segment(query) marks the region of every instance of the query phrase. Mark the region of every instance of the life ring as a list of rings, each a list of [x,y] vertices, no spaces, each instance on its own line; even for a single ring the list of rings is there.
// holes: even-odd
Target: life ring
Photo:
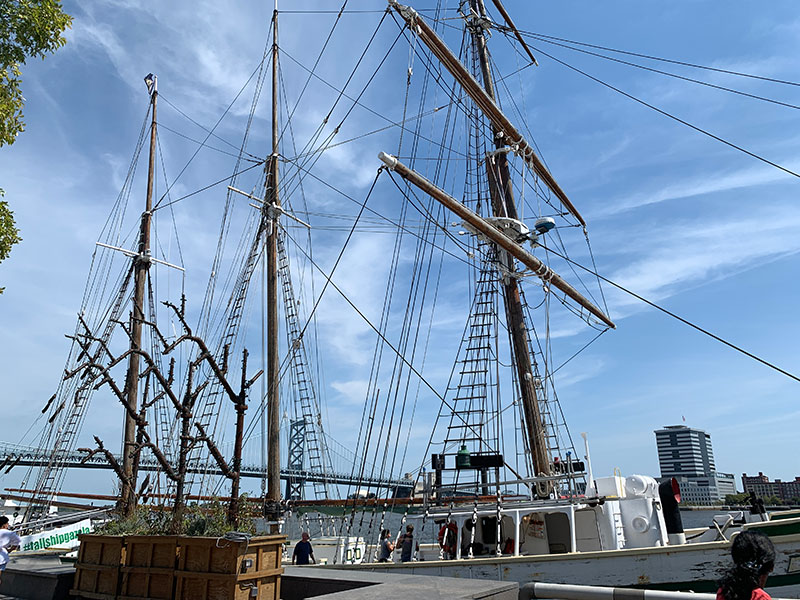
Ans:
[[[444,524],[440,529],[438,535],[438,540],[440,548],[447,554],[454,555],[456,551],[456,544],[458,532],[457,524],[450,522]]]

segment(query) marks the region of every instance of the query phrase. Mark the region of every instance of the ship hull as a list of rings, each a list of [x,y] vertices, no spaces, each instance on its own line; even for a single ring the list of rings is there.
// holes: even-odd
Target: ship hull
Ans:
[[[537,581],[555,583],[603,586],[643,587],[654,589],[716,592],[719,575],[730,565],[730,541],[720,541],[674,546],[529,556],[510,556],[456,560],[415,561],[405,563],[368,563],[357,565],[336,565],[335,568],[355,569],[384,572],[518,582],[522,584]],[[768,582],[768,588],[780,597],[800,597],[800,531],[783,535],[769,535],[775,545],[777,558],[775,568]],[[793,524],[795,530],[800,528],[799,524]]]

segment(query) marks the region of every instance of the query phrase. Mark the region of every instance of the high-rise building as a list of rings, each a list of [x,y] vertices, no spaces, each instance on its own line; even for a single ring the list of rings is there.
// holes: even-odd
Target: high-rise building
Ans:
[[[714,459],[710,435],[704,431],[683,425],[671,425],[655,431],[661,477],[663,479],[675,477],[681,486],[683,496],[687,501],[698,504],[714,504],[728,495],[736,493],[735,479],[732,474],[717,472]]]
[[[710,435],[701,430],[682,425],[673,425],[655,431],[659,462],[662,477],[686,476],[691,477],[707,477],[716,470],[714,460]]]

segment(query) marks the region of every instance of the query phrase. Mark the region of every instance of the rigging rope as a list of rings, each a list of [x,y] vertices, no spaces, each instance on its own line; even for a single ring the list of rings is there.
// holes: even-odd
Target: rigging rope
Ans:
[[[240,154],[231,152],[206,144],[202,140],[198,140],[169,127],[161,123],[158,123],[159,129],[164,129],[186,140],[203,147],[203,146],[210,150],[213,150],[219,153],[236,158],[240,158]],[[258,157],[254,157],[252,158],[242,158],[249,162],[263,162],[263,159]]]
[[[160,199],[154,205],[153,210],[158,209],[161,203],[189,166],[202,148],[205,146],[205,142],[213,135],[213,133],[228,113],[254,77],[261,72],[265,62],[268,62],[266,53],[260,62],[253,71],[249,77],[223,112],[215,124],[205,137],[202,145],[198,147],[172,182],[168,185],[166,190]],[[158,95],[163,98],[162,94]]]
[[[561,255],[553,249],[549,249],[552,253],[582,269],[594,275],[603,281],[677,320],[694,329],[762,364],[800,383],[800,377],[797,376],[758,356],[696,324],[647,299],[633,291],[617,283],[566,257]]]
[[[646,54],[616,49],[599,45],[591,44],[568,39],[533,32],[523,31],[519,30],[523,36],[544,38],[602,50],[627,55],[699,69],[731,75],[760,80],[793,86],[800,86],[800,83],[796,82],[730,70],[701,65],[684,61],[664,58]],[[505,29],[504,26],[496,25],[498,29]]]
[[[160,95],[159,97],[177,112],[189,121],[210,135],[237,151],[237,154],[231,154],[226,151],[206,145],[211,149],[237,157],[240,157],[241,154],[246,154],[254,160],[263,160],[258,156],[245,152],[239,147],[218,135],[214,131],[214,129],[210,129],[195,120],[166,98]],[[193,139],[167,127],[161,123],[158,123],[159,128],[165,128],[174,133],[199,144],[203,145],[205,141],[198,141]]]
[[[194,196],[223,183],[230,181],[232,177],[236,177],[257,167],[264,165],[266,161],[262,161],[235,172],[231,176],[230,174],[225,177],[185,195],[163,204],[153,209],[154,211],[169,207],[181,201]]]
[[[800,106],[790,103],[781,101],[716,84],[645,66],[640,64],[577,48],[561,43],[536,36],[530,36],[534,39],[560,47],[625,65],[696,84],[758,100],[782,106],[793,109],[800,109]]]
[[[534,46],[530,46],[539,53],[603,86],[616,92],[666,117],[751,157],[795,177],[800,178],[800,174],[792,170],[736,144],[706,130],[641,99],[578,68]]]
[[[446,403],[446,406],[452,410],[454,409],[446,400],[433,386],[402,354],[381,332],[372,322],[353,302],[336,283],[335,284],[322,268],[306,254],[310,264],[316,269],[329,284],[347,303],[356,313],[381,339],[406,365],[439,400]],[[294,242],[295,240],[290,236],[286,236]],[[303,249],[298,247],[299,251],[304,253]]]
[[[351,101],[356,105],[373,115],[378,117],[390,123],[389,127],[397,126],[407,131],[401,122],[396,122],[359,101],[358,101],[317,74],[313,76],[322,83],[333,90],[341,93],[343,97]],[[309,71],[309,69],[301,63],[290,54],[286,50],[282,49],[282,55],[286,56],[302,69]],[[319,151],[315,149],[310,151],[309,153],[297,155],[297,158],[301,158],[308,154],[313,154]],[[328,149],[352,140],[347,140],[338,144],[331,144],[325,147]],[[458,153],[456,150],[449,149],[455,152],[466,158],[465,154]],[[433,140],[420,136],[427,141],[431,142]],[[382,130],[377,130],[370,133],[377,133]],[[369,133],[364,135],[371,135]]]

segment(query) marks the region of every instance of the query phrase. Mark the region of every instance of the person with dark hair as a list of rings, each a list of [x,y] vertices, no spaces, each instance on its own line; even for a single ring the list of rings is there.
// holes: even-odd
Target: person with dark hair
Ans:
[[[9,552],[17,549],[21,543],[20,537],[15,533],[9,529],[9,519],[5,516],[0,516],[0,576],[5,569],[9,561]]]
[[[717,600],[770,600],[770,596],[762,589],[765,585],[769,573],[773,570],[775,561],[775,551],[772,541],[764,534],[757,531],[745,531],[735,536],[731,549],[733,564],[723,575],[719,583],[719,589],[717,593]]]
[[[301,541],[297,542],[294,549],[292,559],[292,564],[305,565],[312,563],[316,564],[312,546],[309,540],[310,537],[308,532],[303,532],[301,536]]]
[[[397,543],[397,547],[401,549],[401,554],[400,561],[405,563],[411,561],[415,546],[413,533],[414,529],[413,523],[406,526],[406,531],[402,536],[398,537]]]
[[[383,529],[380,538],[380,546],[378,562],[389,562],[390,559],[395,547],[392,541],[392,535],[390,529]]]

